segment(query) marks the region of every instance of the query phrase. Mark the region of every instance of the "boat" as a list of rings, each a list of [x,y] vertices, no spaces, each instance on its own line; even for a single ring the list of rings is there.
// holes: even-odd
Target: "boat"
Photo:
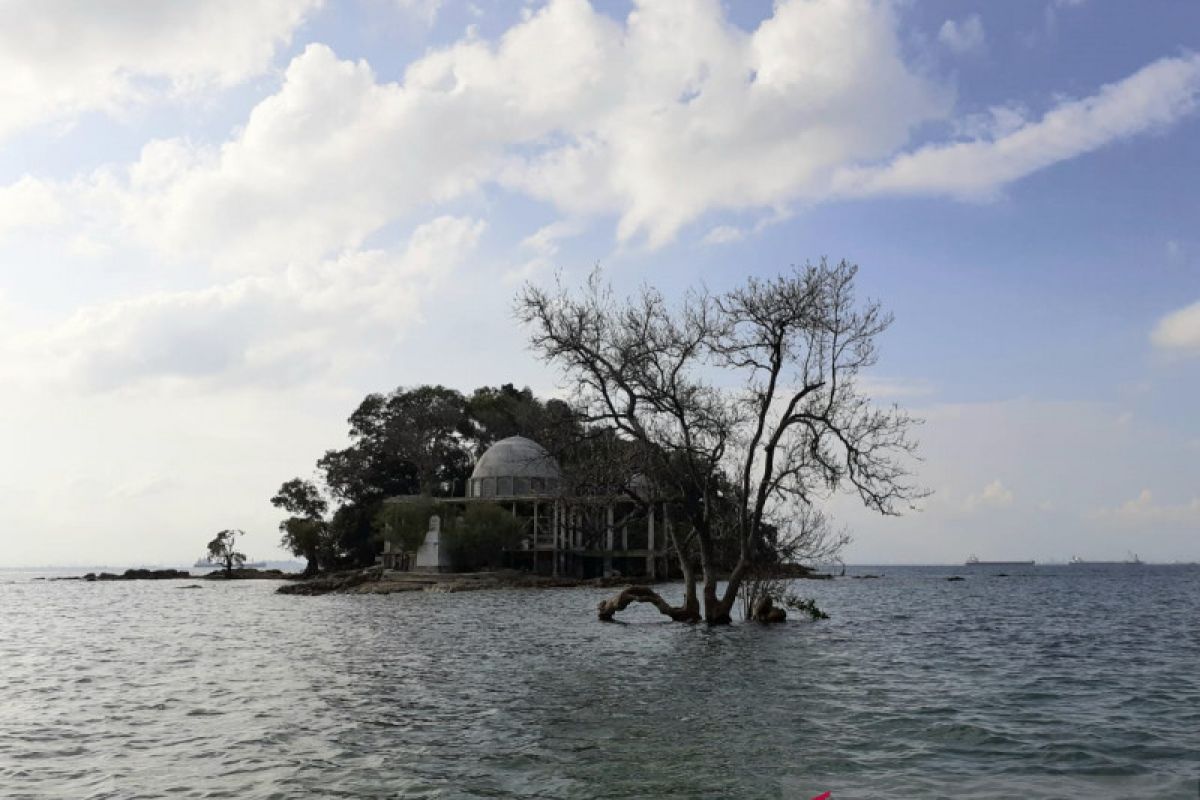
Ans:
[[[1131,552],[1128,559],[1117,561],[1092,561],[1083,559],[1077,556],[1072,556],[1068,563],[1071,565],[1098,566],[1139,566],[1145,564],[1136,554]]]
[[[194,562],[193,568],[223,568],[223,564],[212,560],[207,557],[202,557]],[[238,568],[253,569],[262,569],[267,567],[267,562],[263,561],[256,561],[254,562],[248,561],[242,564]]]
[[[970,555],[965,562],[965,566],[1033,566],[1036,562],[1033,560],[993,561],[983,561],[974,555]]]

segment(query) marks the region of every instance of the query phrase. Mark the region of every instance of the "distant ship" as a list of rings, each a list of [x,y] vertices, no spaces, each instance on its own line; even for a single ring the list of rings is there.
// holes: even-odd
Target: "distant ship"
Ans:
[[[194,561],[193,568],[223,568],[222,564],[213,561],[206,557],[202,557]],[[242,563],[241,568],[254,569],[261,569],[267,567],[266,561],[248,562]]]
[[[1000,561],[981,561],[976,555],[970,555],[965,562],[965,566],[1030,566],[1035,565],[1035,560]]]
[[[1129,559],[1118,561],[1091,561],[1085,560],[1077,556],[1072,556],[1068,563],[1071,565],[1106,565],[1110,566],[1115,565],[1142,565],[1145,563],[1134,553],[1129,553]]]

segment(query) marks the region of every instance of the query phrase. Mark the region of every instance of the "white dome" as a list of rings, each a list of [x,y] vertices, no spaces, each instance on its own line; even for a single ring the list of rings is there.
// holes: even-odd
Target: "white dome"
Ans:
[[[556,491],[561,473],[558,464],[546,449],[530,439],[514,435],[494,443],[480,458],[476,464],[469,482],[469,494],[473,497],[497,497],[547,494]]]

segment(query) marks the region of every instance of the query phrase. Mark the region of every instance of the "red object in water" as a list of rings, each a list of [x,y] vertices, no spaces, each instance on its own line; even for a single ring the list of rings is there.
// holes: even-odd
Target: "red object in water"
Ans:
[[[813,800],[829,800],[831,797],[831,791],[826,792],[811,799]]]

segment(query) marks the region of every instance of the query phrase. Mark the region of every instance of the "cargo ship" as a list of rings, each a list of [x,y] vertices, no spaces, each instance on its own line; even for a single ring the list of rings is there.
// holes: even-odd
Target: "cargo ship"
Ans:
[[[983,561],[974,555],[970,555],[965,562],[965,566],[1030,566],[1035,565],[1036,561],[1032,560],[1000,561]]]
[[[1130,553],[1128,559],[1119,561],[1091,561],[1085,560],[1077,556],[1073,556],[1068,563],[1072,565],[1103,566],[1109,566],[1120,565],[1125,566],[1142,565],[1145,563],[1134,553]]]

